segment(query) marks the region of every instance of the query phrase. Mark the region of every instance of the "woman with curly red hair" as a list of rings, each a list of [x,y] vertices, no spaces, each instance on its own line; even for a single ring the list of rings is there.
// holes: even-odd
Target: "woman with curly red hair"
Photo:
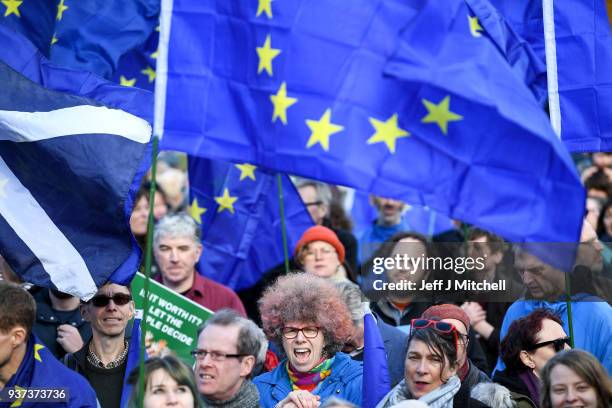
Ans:
[[[340,351],[353,332],[351,317],[346,305],[335,287],[328,280],[309,274],[298,273],[279,278],[276,283],[267,289],[259,302],[259,306],[264,330],[269,340],[285,353],[286,357],[274,370],[256,377],[254,382],[258,388],[262,407],[316,407],[327,399],[333,396],[361,405],[362,396],[362,365]]]

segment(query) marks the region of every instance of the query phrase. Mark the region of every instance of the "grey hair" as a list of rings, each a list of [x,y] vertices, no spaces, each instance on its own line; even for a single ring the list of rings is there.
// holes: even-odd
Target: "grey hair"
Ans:
[[[332,398],[329,398],[323,403],[318,407],[320,408],[358,408],[358,406],[350,402],[340,398],[334,397],[330,397]]]
[[[268,347],[268,341],[262,329],[252,321],[240,315],[235,311],[231,309],[221,309],[212,316],[198,329],[197,334],[198,339],[204,329],[213,325],[224,327],[235,326],[239,327],[239,331],[237,341],[237,354],[241,354],[254,356],[256,361],[253,369],[248,378],[252,378],[262,370],[265,360]]]
[[[160,219],[156,225],[155,224],[153,242],[156,247],[161,237],[187,237],[192,239],[197,244],[199,244],[201,239],[201,230],[193,218],[185,212],[180,212],[173,214],[169,214]]]
[[[499,384],[493,383],[480,383],[473,387],[471,391],[470,396],[475,399],[488,406],[498,408],[516,408],[516,403],[512,400],[510,392],[507,388]]]
[[[357,285],[347,280],[342,280],[334,283],[349,310],[354,326],[363,326],[364,322],[364,312],[362,302],[367,301],[367,299],[363,294]]]
[[[326,184],[313,180],[301,178],[298,178],[295,183],[297,189],[300,189],[304,187],[312,187],[316,190],[317,198],[325,207],[329,209],[332,199],[332,195],[330,187]]]

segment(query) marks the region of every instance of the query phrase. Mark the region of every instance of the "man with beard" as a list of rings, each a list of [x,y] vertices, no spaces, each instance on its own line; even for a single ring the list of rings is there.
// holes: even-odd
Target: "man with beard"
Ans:
[[[36,302],[36,320],[33,331],[43,342],[56,358],[62,359],[66,353],[73,353],[79,350],[91,337],[91,326],[82,316],[80,310],[80,300],[76,297],[54,289],[43,289],[34,295]]]
[[[135,307],[129,287],[111,283],[105,283],[89,301],[81,305],[82,317],[90,323],[93,337],[78,352],[66,354],[64,362],[68,367],[80,373],[87,379],[97,395],[102,408],[114,408],[120,406],[121,396],[127,364],[128,341],[125,337],[127,323],[134,317]]]
[[[407,227],[403,222],[402,218],[406,207],[405,203],[398,200],[373,196],[373,202],[377,210],[377,218],[373,224],[365,230],[359,240],[359,262],[363,263],[371,257],[382,244],[398,233],[406,231]]]

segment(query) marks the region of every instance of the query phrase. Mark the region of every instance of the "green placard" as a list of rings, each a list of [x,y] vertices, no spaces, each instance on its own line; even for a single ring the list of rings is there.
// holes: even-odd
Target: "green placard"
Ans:
[[[193,365],[194,361],[189,352],[197,347],[197,329],[214,313],[210,310],[205,308],[176,292],[151,279],[149,287],[149,308],[147,316],[147,341],[149,353],[153,355],[165,355],[171,350],[188,364]],[[131,287],[137,309],[142,309],[144,298],[144,286],[145,276],[138,272],[132,282]]]

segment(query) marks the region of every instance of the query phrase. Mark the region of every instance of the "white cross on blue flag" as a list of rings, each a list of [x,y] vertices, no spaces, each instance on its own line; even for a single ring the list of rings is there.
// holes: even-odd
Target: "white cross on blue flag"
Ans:
[[[86,299],[92,296],[100,285],[109,280],[119,283],[128,283],[139,265],[140,251],[129,230],[129,215],[132,209],[134,194],[150,161],[150,151],[152,96],[149,92],[114,85],[91,74],[57,67],[45,60],[30,42],[15,32],[0,26],[0,80],[3,90],[0,94],[0,251],[14,270],[25,280],[41,286],[54,286],[60,290]]]

